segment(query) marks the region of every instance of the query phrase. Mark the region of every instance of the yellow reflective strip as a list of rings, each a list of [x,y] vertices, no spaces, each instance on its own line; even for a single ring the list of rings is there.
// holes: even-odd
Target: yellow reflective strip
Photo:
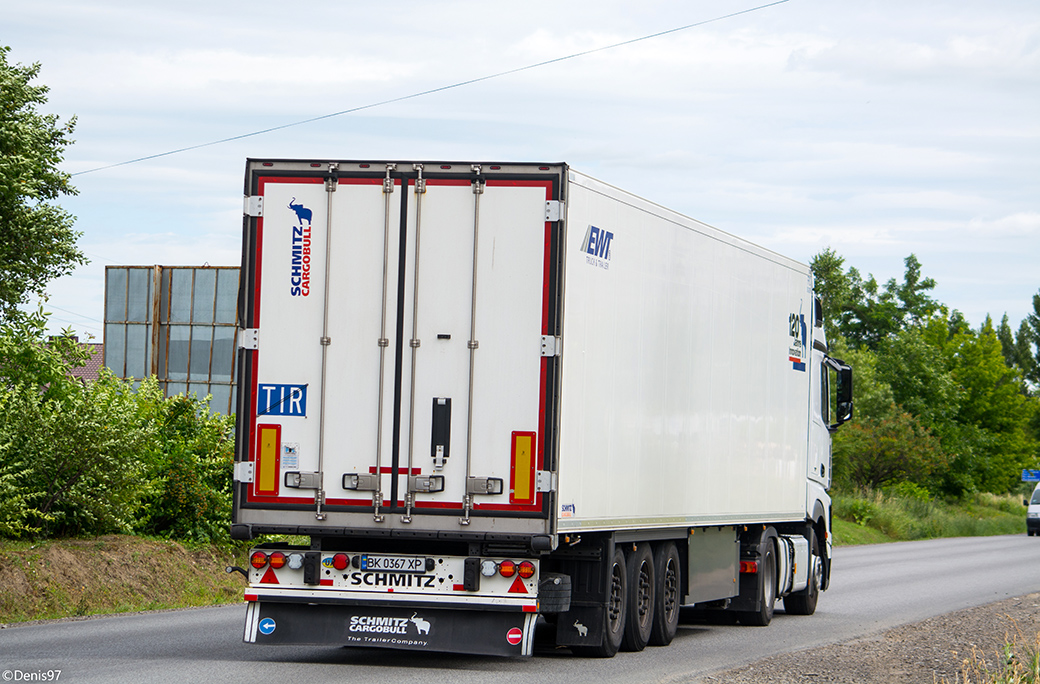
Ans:
[[[533,461],[533,437],[528,434],[514,436],[514,500],[519,501],[529,501],[533,499],[532,485]]]
[[[259,448],[257,470],[257,491],[267,493],[276,493],[277,487],[279,436],[280,430],[275,427],[259,427]]]

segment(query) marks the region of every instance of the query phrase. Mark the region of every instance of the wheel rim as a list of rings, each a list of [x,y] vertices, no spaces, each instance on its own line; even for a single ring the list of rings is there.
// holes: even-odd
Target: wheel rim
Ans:
[[[651,604],[652,596],[652,580],[649,563],[643,562],[640,566],[638,581],[637,595],[638,609],[638,616],[640,624],[646,624],[649,620],[652,608]]]
[[[823,564],[820,556],[813,556],[813,569],[812,584],[810,587],[810,593],[814,594],[817,593],[822,585],[823,571]]]
[[[621,617],[623,605],[623,578],[620,565],[615,563],[612,569],[612,575],[610,599],[608,610],[608,617],[611,631],[615,632],[619,630],[621,626]]]
[[[776,590],[775,585],[776,580],[775,575],[775,569],[772,563],[767,563],[765,576],[763,584],[763,600],[766,604],[767,609],[775,600],[775,594]]]
[[[674,560],[669,558],[664,569],[663,586],[663,606],[666,618],[670,621],[678,604],[678,578]]]

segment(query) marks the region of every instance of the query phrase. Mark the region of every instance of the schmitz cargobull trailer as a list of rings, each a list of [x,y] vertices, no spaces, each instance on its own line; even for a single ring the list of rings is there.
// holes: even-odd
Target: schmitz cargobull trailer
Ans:
[[[249,160],[246,168],[233,536],[304,535],[310,544],[258,543],[247,574],[245,641],[266,644],[318,643],[529,656],[537,617],[556,623],[556,641],[580,654],[603,656],[672,640],[682,605],[735,613],[742,624],[767,625],[780,598],[788,613],[811,614],[830,575],[830,431],[851,416],[851,369],[828,355],[808,267],[591,178],[562,164],[287,160]]]

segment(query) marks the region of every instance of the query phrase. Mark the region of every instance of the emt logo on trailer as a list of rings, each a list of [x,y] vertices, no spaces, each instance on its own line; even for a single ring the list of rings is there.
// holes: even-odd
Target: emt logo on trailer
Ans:
[[[257,416],[267,415],[272,416],[306,416],[307,385],[271,384],[258,384],[258,395]]]
[[[581,248],[587,263],[608,270],[611,257],[611,244],[614,233],[589,225]]]
[[[298,224],[292,227],[290,290],[291,296],[308,296],[310,289],[311,236],[311,221],[313,213],[311,209],[304,207],[302,203],[293,204],[297,198],[293,197],[288,206],[296,215]]]

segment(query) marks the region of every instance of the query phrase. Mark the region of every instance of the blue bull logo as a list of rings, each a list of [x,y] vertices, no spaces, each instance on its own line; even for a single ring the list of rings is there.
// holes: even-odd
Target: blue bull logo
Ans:
[[[309,226],[311,223],[313,213],[311,209],[304,207],[302,203],[294,204],[296,199],[294,196],[287,207],[296,213],[300,226],[303,226],[303,221],[306,220]]]

